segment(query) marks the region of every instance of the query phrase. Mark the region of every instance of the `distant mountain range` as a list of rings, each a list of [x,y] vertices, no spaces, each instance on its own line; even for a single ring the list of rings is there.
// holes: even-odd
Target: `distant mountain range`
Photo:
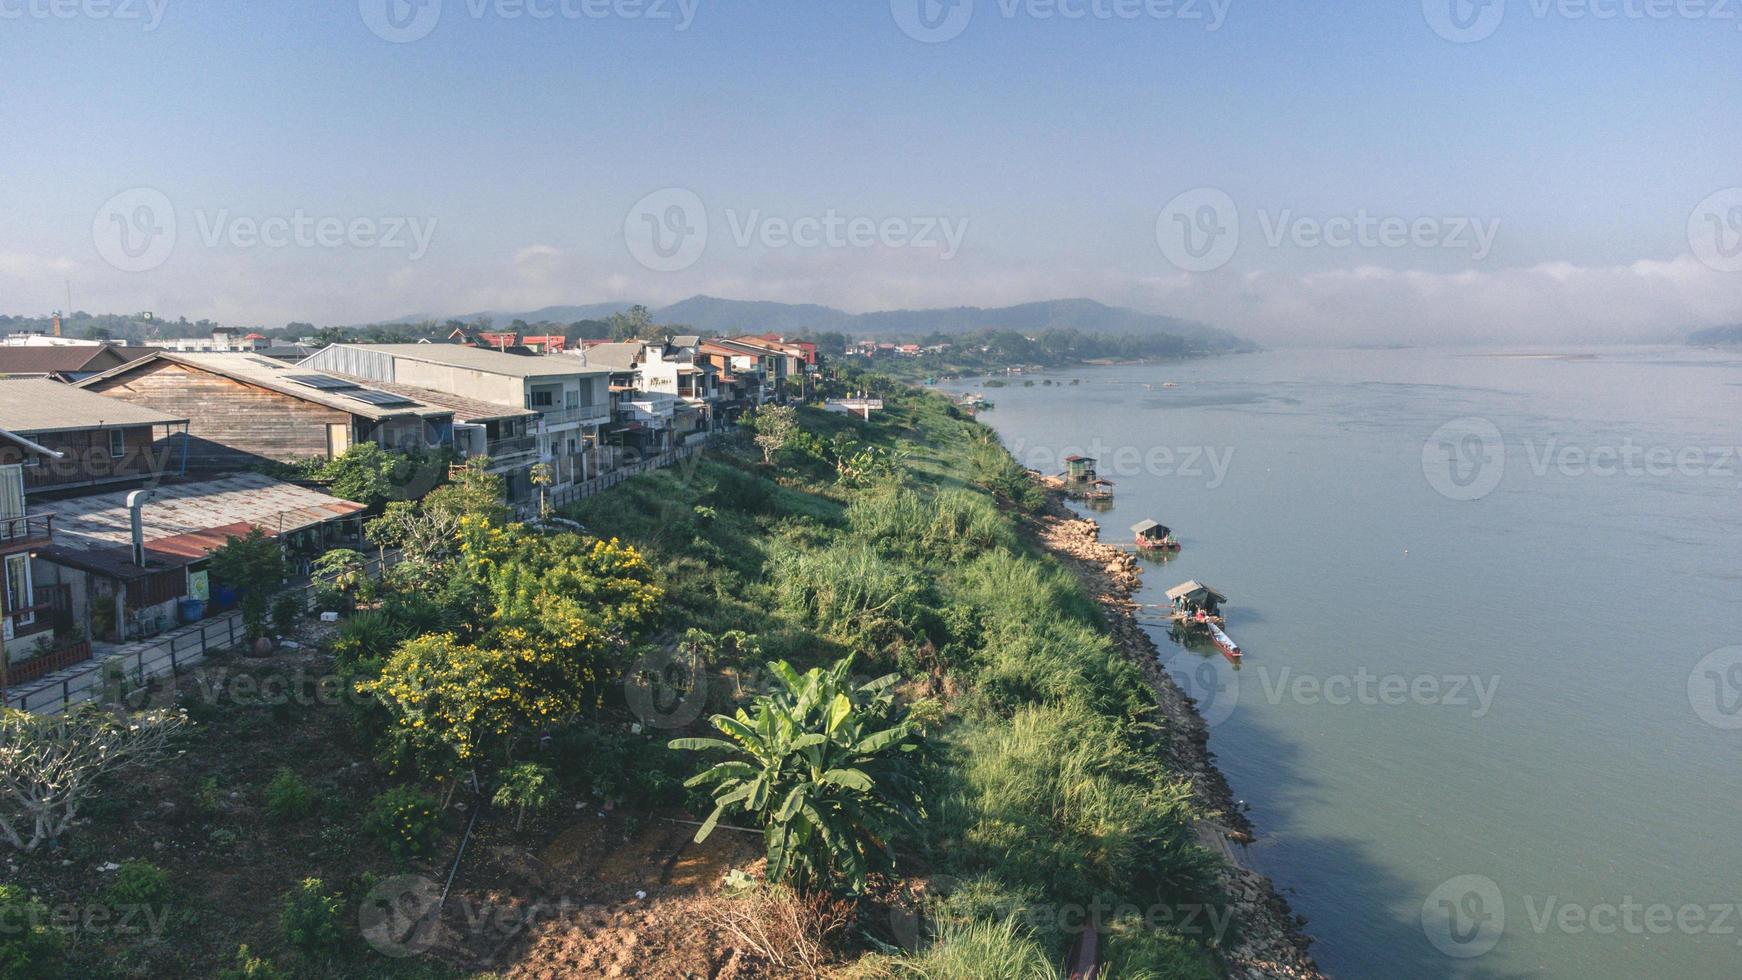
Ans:
[[[1171,334],[1210,348],[1243,346],[1245,342],[1228,332],[1199,322],[1111,306],[1087,299],[1064,299],[997,308],[966,307],[886,311],[855,314],[824,306],[697,296],[666,306],[649,308],[656,321],[727,333],[740,332],[770,332],[791,333],[835,331],[860,336],[954,334],[986,329],[1003,329],[1032,333],[1054,328],[1125,334]],[[552,306],[524,312],[495,311],[458,316],[416,315],[390,321],[394,324],[453,319],[471,321],[487,315],[499,328],[517,319],[533,324],[544,322],[564,324],[588,320],[602,320],[633,305],[627,302]]]
[[[1701,346],[1742,346],[1742,324],[1731,325],[1709,328],[1694,332],[1688,338],[1689,344]]]

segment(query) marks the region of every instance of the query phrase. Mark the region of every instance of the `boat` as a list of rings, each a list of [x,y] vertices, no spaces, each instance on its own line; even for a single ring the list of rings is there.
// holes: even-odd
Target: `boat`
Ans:
[[[1132,526],[1131,530],[1134,536],[1135,546],[1139,553],[1166,551],[1176,551],[1180,549],[1179,541],[1171,534],[1171,529],[1152,519],[1147,519]]]
[[[1206,621],[1204,625],[1212,641],[1230,662],[1238,665],[1241,661],[1243,654],[1238,644],[1229,637],[1223,629],[1215,623]]]

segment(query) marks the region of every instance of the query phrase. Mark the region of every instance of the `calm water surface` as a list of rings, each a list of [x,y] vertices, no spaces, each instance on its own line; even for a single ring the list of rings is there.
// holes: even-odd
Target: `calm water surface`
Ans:
[[[1269,352],[1170,365],[1076,369],[982,389],[997,406],[984,416],[1026,464],[1055,473],[1069,452],[1091,452],[1117,485],[1116,505],[1098,516],[1110,541],[1147,516],[1173,526],[1185,546],[1178,559],[1144,573],[1150,602],[1171,585],[1197,577],[1230,596],[1228,629],[1248,655],[1241,670],[1157,638],[1176,676],[1199,697],[1212,724],[1211,747],[1262,835],[1250,855],[1308,918],[1319,962],[1337,977],[1742,978],[1742,459],[1742,355],[1672,348],[1605,348],[1571,353],[1400,351]]]

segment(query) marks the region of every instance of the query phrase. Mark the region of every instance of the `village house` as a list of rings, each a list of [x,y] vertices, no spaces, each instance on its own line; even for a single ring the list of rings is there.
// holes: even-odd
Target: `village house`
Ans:
[[[722,397],[719,381],[719,369],[705,361],[696,363],[700,337],[680,334],[663,344],[650,344],[640,366],[641,382],[647,391],[672,394],[678,401],[675,431],[680,438],[692,433],[713,431],[719,424]]]
[[[210,606],[227,607],[237,598],[214,590],[209,577],[209,553],[256,528],[281,542],[297,573],[306,573],[310,560],[332,547],[359,545],[364,506],[258,473],[244,472],[204,481],[164,483],[146,491],[118,491],[30,504],[32,513],[52,521],[52,541],[37,550],[32,572],[38,588],[58,589],[75,627],[96,642],[115,643],[156,635],[182,622],[204,617]]]
[[[187,467],[200,473],[243,469],[265,462],[337,457],[354,445],[370,441],[392,451],[419,452],[452,448],[454,439],[454,410],[352,379],[328,375],[255,354],[158,352],[78,383],[82,389],[188,418]]]
[[[300,370],[334,373],[375,382],[408,385],[536,413],[532,426],[542,460],[549,464],[556,487],[581,481],[601,473],[601,429],[611,422],[612,407],[608,384],[609,370],[589,367],[570,356],[526,356],[456,344],[334,344],[301,363]]]
[[[156,348],[123,346],[105,343],[101,344],[33,345],[0,345],[0,375],[11,377],[42,377],[70,383],[115,367],[155,352]]]
[[[0,379],[0,465],[18,465],[24,490],[31,494],[71,491],[157,479],[181,469],[188,417],[105,396],[47,379]]]
[[[729,394],[722,404],[729,418],[734,418],[746,410],[776,399],[782,390],[787,360],[783,353],[724,339],[709,339],[700,342],[697,355],[718,369],[720,380]]]

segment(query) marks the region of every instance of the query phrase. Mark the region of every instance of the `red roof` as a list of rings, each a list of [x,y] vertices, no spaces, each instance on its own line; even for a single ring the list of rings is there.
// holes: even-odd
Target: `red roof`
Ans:
[[[146,550],[186,558],[201,558],[225,545],[231,537],[245,537],[256,526],[245,521],[232,524],[155,539],[145,543]],[[262,527],[262,531],[268,536],[275,536],[275,531]]]
[[[248,333],[244,339],[249,340],[263,340],[267,339],[264,335],[256,332],[256,333]]]

